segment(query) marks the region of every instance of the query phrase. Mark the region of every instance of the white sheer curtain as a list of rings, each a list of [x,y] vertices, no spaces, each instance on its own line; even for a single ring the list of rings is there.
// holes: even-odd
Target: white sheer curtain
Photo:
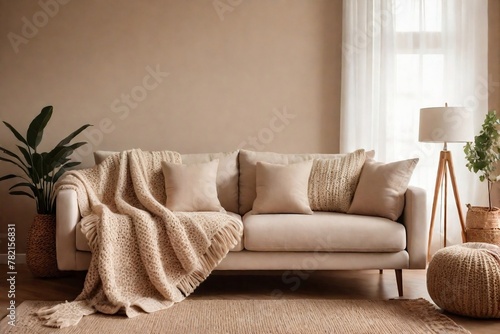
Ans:
[[[418,143],[419,108],[443,106],[446,102],[451,106],[462,106],[473,110],[475,128],[478,132],[487,111],[488,87],[487,60],[487,0],[343,0],[342,87],[340,148],[343,153],[360,148],[375,149],[377,160],[389,162],[413,157],[421,158],[410,183],[427,189],[429,220],[441,144]],[[452,151],[459,191],[465,216],[465,204],[487,205],[486,185],[479,182],[476,175],[466,169],[462,144],[449,144],[448,148]],[[460,226],[450,186],[448,193],[448,223],[447,244],[461,243]],[[438,215],[433,236],[433,251],[442,244],[441,234],[443,227]]]

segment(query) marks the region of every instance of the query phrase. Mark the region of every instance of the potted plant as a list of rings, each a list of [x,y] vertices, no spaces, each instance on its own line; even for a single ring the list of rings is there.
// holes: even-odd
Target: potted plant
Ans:
[[[37,148],[42,140],[44,130],[52,115],[53,106],[47,106],[30,122],[25,138],[10,124],[4,121],[5,126],[10,130],[19,142],[18,148],[19,155],[3,147],[0,147],[0,160],[13,165],[19,169],[20,174],[8,174],[0,177],[0,181],[11,179],[20,179],[20,182],[10,187],[9,194],[29,197],[35,200],[37,213],[29,231],[26,255],[26,262],[33,275],[39,277],[51,277],[59,275],[56,259],[55,248],[55,199],[54,184],[63,174],[69,168],[77,166],[80,162],[71,161],[69,157],[79,147],[86,144],[85,142],[70,143],[74,138],[90,125],[88,124],[82,126],[62,140],[51,150],[47,152],[38,152]]]
[[[467,161],[466,165],[469,170],[479,174],[480,181],[487,181],[488,197],[489,207],[472,206],[468,204],[468,210],[466,218],[466,237],[468,242],[485,242],[494,243],[500,245],[500,209],[492,206],[491,193],[493,183],[500,180],[500,170],[497,170],[498,164],[500,160],[500,121],[497,116],[495,111],[489,111],[486,116],[479,135],[474,137],[474,142],[470,142],[463,146]]]

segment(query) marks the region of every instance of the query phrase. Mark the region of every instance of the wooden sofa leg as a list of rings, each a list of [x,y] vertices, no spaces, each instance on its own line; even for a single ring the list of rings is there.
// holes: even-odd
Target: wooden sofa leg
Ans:
[[[403,295],[403,286],[402,273],[402,269],[395,269],[396,278],[398,291],[399,297],[402,297]]]
[[[379,274],[383,274],[383,269],[379,269]]]

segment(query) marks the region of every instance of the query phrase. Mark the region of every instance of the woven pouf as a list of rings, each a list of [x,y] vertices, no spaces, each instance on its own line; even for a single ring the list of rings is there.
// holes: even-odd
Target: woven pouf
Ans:
[[[427,275],[427,287],[430,297],[440,308],[453,313],[466,316],[481,318],[500,318],[500,247],[492,244],[482,243],[467,243],[460,245],[447,247],[436,252],[428,266]]]

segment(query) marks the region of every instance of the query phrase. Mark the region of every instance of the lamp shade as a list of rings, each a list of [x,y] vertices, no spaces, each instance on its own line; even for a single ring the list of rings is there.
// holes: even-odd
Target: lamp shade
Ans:
[[[462,107],[433,107],[431,108],[424,108],[420,109],[419,141],[424,142],[438,142],[442,143],[451,142],[466,142],[473,141],[474,137],[473,119],[472,114],[470,111]]]

